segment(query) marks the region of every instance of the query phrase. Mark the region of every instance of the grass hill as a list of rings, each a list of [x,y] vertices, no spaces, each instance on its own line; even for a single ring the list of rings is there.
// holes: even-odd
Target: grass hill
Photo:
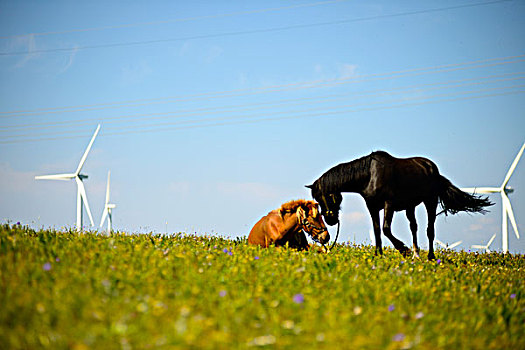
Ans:
[[[222,348],[227,349],[259,347],[291,349],[525,349],[525,262],[522,255],[484,254],[437,250],[437,261],[405,259],[393,249],[386,249],[384,257],[376,257],[372,246],[337,245],[330,254],[249,247],[245,239],[231,240],[219,237],[180,234],[166,235],[114,233],[110,236],[72,231],[35,230],[17,225],[2,225],[0,229],[0,344],[6,349],[151,349]]]

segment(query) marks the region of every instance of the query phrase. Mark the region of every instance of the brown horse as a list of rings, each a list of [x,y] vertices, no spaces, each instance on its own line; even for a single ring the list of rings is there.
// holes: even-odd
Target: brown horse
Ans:
[[[304,232],[308,233],[314,241],[317,241],[323,245],[328,242],[330,238],[322,217],[319,212],[317,203],[310,200],[294,200],[284,204],[278,209],[272,211],[258,221],[251,230],[248,239],[248,243],[252,245],[257,245],[266,248],[272,244],[276,246],[285,246],[287,243],[289,247],[301,250],[309,250],[309,245]]]

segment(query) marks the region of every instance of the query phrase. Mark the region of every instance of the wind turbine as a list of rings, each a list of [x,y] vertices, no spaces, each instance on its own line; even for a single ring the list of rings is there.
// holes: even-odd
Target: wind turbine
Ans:
[[[462,240],[456,242],[449,245],[444,243],[437,239],[435,239],[435,242],[439,244],[439,245],[445,249],[452,249],[456,247],[457,246],[462,243]]]
[[[101,228],[107,216],[108,228],[107,230],[109,236],[112,230],[112,211],[116,206],[115,204],[111,204],[109,203],[110,191],[110,171],[108,171],[107,187],[105,204],[100,225]]]
[[[518,239],[520,238],[516,222],[508,195],[514,191],[514,189],[510,187],[506,187],[525,149],[525,143],[524,143],[510,167],[501,186],[499,187],[489,187],[467,188],[462,188],[463,191],[473,193],[483,193],[487,194],[494,193],[500,193],[502,200],[502,249],[504,253],[508,253],[508,220],[509,218],[515,234]]]
[[[84,185],[83,180],[88,178],[88,176],[80,173],[85,162],[89,152],[100,129],[100,124],[99,124],[87,148],[84,153],[76,170],[74,173],[51,175],[35,176],[35,180],[69,180],[74,179],[77,185],[77,218],[76,222],[77,230],[82,230],[82,226],[83,204],[85,205],[92,227],[94,224],[90,210]]]
[[[485,249],[486,252],[489,253],[491,252],[489,248],[489,247],[492,243],[494,240],[496,236],[496,234],[494,234],[491,238],[486,245],[472,245],[471,248],[480,249]]]

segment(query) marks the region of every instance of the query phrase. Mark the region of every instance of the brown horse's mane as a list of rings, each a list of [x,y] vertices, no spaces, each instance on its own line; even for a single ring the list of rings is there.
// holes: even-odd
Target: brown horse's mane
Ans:
[[[285,203],[281,205],[281,206],[278,210],[281,216],[286,213],[294,212],[298,209],[297,208],[301,207],[304,209],[308,209],[307,212],[309,212],[312,208],[316,206],[318,204],[314,201],[312,200],[308,200],[300,199],[298,200],[293,200]]]

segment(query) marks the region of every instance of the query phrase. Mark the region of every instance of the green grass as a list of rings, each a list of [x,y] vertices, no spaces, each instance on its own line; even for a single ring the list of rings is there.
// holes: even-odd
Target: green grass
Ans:
[[[168,236],[115,234],[110,237],[91,233],[35,231],[25,227],[4,225],[0,227],[0,347],[11,349],[114,349],[243,348],[408,349],[525,349],[525,263],[522,255],[484,254],[437,251],[439,263],[422,260],[405,259],[394,250],[386,249],[384,257],[375,257],[373,247],[339,245],[329,254],[288,250],[260,249],[248,246],[245,239],[231,240],[215,237],[200,237],[182,234]]]

